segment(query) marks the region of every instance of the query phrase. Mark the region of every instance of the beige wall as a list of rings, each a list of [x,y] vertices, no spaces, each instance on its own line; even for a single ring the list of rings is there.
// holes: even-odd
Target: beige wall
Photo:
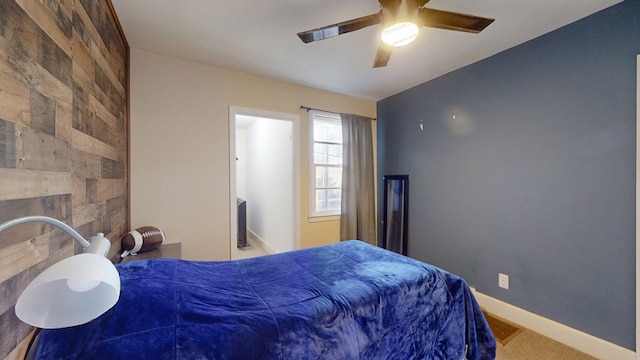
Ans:
[[[300,105],[329,110],[375,117],[376,106],[375,102],[286,83],[131,48],[131,228],[149,225],[161,227],[167,234],[167,242],[183,242],[183,258],[197,260],[222,260],[230,258],[229,177],[229,105],[299,115],[301,120],[300,159],[300,209],[301,247],[309,247],[339,241],[339,222],[308,222],[308,117],[306,111],[300,109]]]

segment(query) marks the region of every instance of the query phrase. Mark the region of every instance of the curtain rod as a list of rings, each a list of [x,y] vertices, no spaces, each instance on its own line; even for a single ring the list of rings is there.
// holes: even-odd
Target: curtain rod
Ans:
[[[321,111],[336,114],[340,114],[340,113],[332,111],[325,110],[314,108],[309,107],[302,105],[301,104],[300,108],[305,110],[308,112],[312,110],[319,111]],[[376,121],[376,118],[372,118],[367,116],[362,116],[368,118],[374,121]]]

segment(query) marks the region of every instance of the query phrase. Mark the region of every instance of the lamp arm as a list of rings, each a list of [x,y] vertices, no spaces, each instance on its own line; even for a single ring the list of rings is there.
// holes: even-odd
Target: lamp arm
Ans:
[[[90,246],[90,243],[85,239],[75,230],[65,223],[59,220],[50,217],[42,216],[28,216],[19,218],[0,224],[0,232],[17,225],[33,222],[43,222],[56,227],[64,231],[72,237],[85,249]]]

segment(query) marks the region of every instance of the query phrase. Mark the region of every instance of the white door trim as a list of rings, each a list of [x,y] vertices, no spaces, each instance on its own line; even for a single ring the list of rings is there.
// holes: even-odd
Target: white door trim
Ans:
[[[291,121],[293,124],[293,170],[294,174],[293,205],[293,245],[295,249],[300,248],[300,150],[300,117],[296,114],[291,114],[234,106],[229,106],[229,172],[230,176],[229,181],[230,229],[230,259],[237,259],[238,255],[237,250],[237,213],[236,198],[237,194],[236,181],[236,116],[240,115],[253,117],[268,118]]]

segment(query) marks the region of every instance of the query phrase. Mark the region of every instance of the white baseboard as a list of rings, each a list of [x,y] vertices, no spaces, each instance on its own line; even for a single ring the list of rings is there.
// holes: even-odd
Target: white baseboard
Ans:
[[[602,360],[636,360],[636,353],[623,347],[588,334],[535,314],[502,301],[488,296],[478,292],[472,288],[473,293],[481,307],[490,313],[564,344]]]
[[[266,242],[254,233],[251,230],[247,229],[248,235],[254,240],[255,240],[256,244],[266,252],[269,254],[275,254],[276,252],[274,249],[269,246],[267,242]]]

